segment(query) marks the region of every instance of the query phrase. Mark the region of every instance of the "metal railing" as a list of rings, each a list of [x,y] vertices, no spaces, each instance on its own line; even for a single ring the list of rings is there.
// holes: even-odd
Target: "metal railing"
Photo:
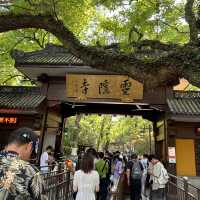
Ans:
[[[45,184],[45,196],[46,194],[48,200],[73,200],[73,188],[72,184],[73,180],[73,175],[69,170],[62,168],[57,168],[60,170],[46,173],[43,173],[42,176],[44,180]],[[166,192],[167,200],[200,200],[200,188],[196,187],[189,182],[187,178],[182,177],[178,177],[171,174],[169,174],[169,180],[166,188]],[[124,199],[123,196],[124,191],[123,190],[124,175],[122,174],[119,179],[111,190],[110,193],[110,200],[120,200]]]
[[[200,189],[196,187],[190,183],[189,183],[187,178],[185,177],[179,177],[169,174],[169,181],[167,185],[166,191],[167,195],[167,199],[170,200],[200,200]]]
[[[168,183],[166,187],[166,194],[167,200],[200,200],[200,188],[196,187],[189,182],[187,178],[183,177],[178,177],[171,174],[169,174],[169,179]],[[123,174],[122,174],[116,185],[112,191],[111,190],[111,195],[110,200],[122,200],[124,199],[124,195],[123,186],[124,178]]]
[[[48,200],[72,200],[73,198],[73,176],[71,172],[70,171],[60,167],[58,171],[53,171],[45,173],[42,173],[41,176],[43,177],[44,183],[44,193]]]

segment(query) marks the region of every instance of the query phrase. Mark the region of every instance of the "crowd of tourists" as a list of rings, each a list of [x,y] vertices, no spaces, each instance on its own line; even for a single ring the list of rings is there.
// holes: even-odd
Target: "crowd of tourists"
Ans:
[[[129,193],[130,193],[130,199],[133,200],[147,199],[158,200],[165,200],[165,187],[168,181],[168,174],[164,166],[155,155],[144,155],[141,157],[139,157],[135,154],[133,154],[129,157],[117,151],[112,154],[108,152],[100,152],[96,153],[95,149],[88,149],[83,156],[79,160],[80,164],[78,164],[80,168],[75,172],[74,179],[73,187],[75,192],[75,200],[81,200],[85,199],[90,200],[95,200],[95,193],[98,200],[104,200],[108,199],[108,195],[110,190],[112,193],[112,187],[116,188],[119,181],[122,181],[124,186],[123,191]]]
[[[129,193],[131,200],[149,199],[154,200],[165,200],[165,187],[168,180],[168,175],[164,166],[155,155],[143,155],[143,157],[139,157],[135,154],[130,155],[126,155],[118,151],[113,153],[107,152],[96,152],[94,148],[90,148],[85,152],[80,152],[78,159],[75,165],[71,162],[71,169],[73,173],[73,182],[74,200],[105,200],[109,199],[109,195],[117,186],[120,181],[122,181],[124,186],[123,191]],[[53,156],[53,148],[49,145],[41,156],[40,160],[41,172],[33,165],[29,163],[31,156],[35,151],[37,140],[37,136],[33,130],[28,128],[20,128],[13,132],[10,137],[7,145],[4,150],[0,152],[0,199],[5,200],[30,199],[37,200],[47,199],[44,193],[43,181],[40,174],[48,172],[50,170],[56,170],[55,167],[50,169],[51,166],[56,166],[56,162]]]

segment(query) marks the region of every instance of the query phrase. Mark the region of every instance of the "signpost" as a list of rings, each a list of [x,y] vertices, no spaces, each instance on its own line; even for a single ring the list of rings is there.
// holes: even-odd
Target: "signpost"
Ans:
[[[135,100],[139,100],[143,99],[143,84],[127,76],[117,75],[99,75],[77,74],[67,74],[66,77],[66,81],[67,97],[69,98],[73,98],[77,100],[100,99],[109,99],[118,100],[124,102],[132,102]]]

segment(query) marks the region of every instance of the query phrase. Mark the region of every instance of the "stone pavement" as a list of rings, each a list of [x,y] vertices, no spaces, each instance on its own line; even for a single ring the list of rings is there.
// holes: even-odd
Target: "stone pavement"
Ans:
[[[188,182],[192,185],[200,189],[200,177],[188,177]]]
[[[129,195],[124,196],[124,199],[122,200],[130,200],[130,199]],[[149,198],[147,198],[143,196],[142,195],[142,200],[149,200]]]

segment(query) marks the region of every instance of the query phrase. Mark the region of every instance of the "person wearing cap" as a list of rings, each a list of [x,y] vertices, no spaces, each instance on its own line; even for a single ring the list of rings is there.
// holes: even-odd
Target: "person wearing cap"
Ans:
[[[36,134],[33,130],[29,128],[24,127],[16,130],[12,132],[11,136],[9,138],[8,143],[4,150],[0,152],[0,199],[6,200],[25,199],[29,199],[40,200],[45,199],[45,195],[43,195],[43,182],[38,171],[28,162],[31,158],[31,154],[35,151],[36,144],[38,138]]]

